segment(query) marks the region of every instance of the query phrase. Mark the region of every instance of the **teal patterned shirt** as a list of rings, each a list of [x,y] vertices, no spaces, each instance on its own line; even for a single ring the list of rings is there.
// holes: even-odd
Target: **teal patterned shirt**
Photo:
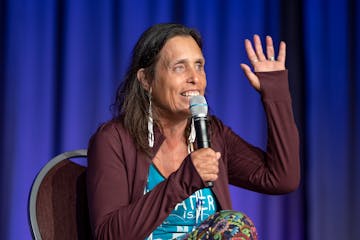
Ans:
[[[215,196],[210,188],[205,188],[199,190],[186,199],[182,202],[176,205],[174,209],[170,214],[158,228],[153,231],[152,235],[152,239],[173,239],[180,238],[190,232],[196,227],[203,221],[216,212],[218,207],[217,205]],[[151,191],[156,185],[165,180],[165,179],[152,163],[149,170],[148,183],[146,191]]]

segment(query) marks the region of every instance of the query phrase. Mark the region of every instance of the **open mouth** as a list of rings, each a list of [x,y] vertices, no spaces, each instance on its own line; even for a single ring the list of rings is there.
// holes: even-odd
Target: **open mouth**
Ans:
[[[196,96],[200,95],[199,91],[187,91],[180,94],[183,96],[188,97]]]

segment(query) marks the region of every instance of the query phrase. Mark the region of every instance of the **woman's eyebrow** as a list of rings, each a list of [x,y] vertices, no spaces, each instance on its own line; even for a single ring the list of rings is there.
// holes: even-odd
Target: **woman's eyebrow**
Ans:
[[[178,59],[171,63],[170,64],[170,65],[174,65],[180,63],[188,63],[191,61],[187,58],[181,58],[183,59]],[[194,61],[196,63],[203,63],[205,62],[204,58],[199,58]]]

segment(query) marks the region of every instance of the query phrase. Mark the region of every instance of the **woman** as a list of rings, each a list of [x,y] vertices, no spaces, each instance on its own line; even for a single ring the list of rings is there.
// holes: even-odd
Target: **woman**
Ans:
[[[145,31],[135,46],[130,66],[124,80],[117,93],[114,119],[102,125],[90,140],[88,152],[88,194],[90,215],[94,239],[164,239],[179,238],[198,239],[222,235],[224,240],[234,235],[248,239],[257,239],[255,229],[250,219],[242,214],[231,211],[231,202],[228,186],[230,184],[263,193],[280,194],[295,190],[299,182],[299,150],[298,135],[292,112],[285,67],[285,43],[281,42],[277,59],[276,60],[271,37],[266,38],[266,58],[262,48],[259,36],[254,36],[254,48],[249,40],[245,40],[246,51],[254,69],[254,73],[247,64],[240,64],[252,86],[261,94],[268,121],[268,141],[266,153],[249,144],[227,127],[216,116],[211,116],[209,125],[212,148],[205,148],[194,150],[194,133],[189,108],[189,97],[196,95],[204,95],[206,86],[206,77],[204,69],[205,60],[202,53],[201,37],[195,30],[176,24],[158,24]],[[206,186],[209,181],[215,183],[211,189]]]

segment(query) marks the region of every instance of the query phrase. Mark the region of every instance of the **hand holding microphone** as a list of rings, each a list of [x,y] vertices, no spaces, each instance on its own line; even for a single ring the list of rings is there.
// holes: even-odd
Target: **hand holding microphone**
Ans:
[[[190,109],[194,122],[196,137],[197,146],[198,150],[192,153],[191,156],[194,165],[202,179],[208,183],[208,187],[213,187],[213,181],[217,180],[219,169],[219,165],[218,161],[220,157],[220,153],[214,151],[211,147],[211,143],[208,132],[208,118],[207,120],[208,108],[207,103],[204,96],[195,96],[190,99]]]

